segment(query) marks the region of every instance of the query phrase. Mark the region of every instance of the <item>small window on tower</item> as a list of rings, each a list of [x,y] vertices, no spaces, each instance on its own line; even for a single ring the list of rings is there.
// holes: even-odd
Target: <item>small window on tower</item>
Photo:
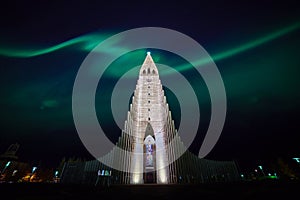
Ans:
[[[147,72],[148,72],[149,75],[150,73],[150,69],[149,67]]]
[[[143,70],[143,74],[146,74],[146,70]]]
[[[150,86],[147,87],[150,88]]]
[[[150,95],[150,93],[147,94]]]
[[[148,111],[150,111],[150,108],[148,108]]]
[[[150,103],[150,101],[147,102]]]
[[[152,74],[155,74],[156,73],[154,69],[152,72]]]
[[[148,119],[150,122],[150,117]]]

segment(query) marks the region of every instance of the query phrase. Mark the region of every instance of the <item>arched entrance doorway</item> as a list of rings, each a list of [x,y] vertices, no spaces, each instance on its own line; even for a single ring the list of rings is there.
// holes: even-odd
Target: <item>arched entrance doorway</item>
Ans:
[[[149,134],[150,135],[147,135],[144,141],[144,183],[148,183],[148,184],[152,183],[156,183],[156,172],[155,168],[156,164],[156,148],[155,141],[154,137]]]

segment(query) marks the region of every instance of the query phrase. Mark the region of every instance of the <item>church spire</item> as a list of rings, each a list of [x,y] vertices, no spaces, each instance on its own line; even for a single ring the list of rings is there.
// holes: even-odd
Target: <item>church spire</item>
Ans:
[[[148,51],[145,59],[140,70],[140,76],[158,75],[158,71],[156,66],[151,56],[151,53],[149,52]]]

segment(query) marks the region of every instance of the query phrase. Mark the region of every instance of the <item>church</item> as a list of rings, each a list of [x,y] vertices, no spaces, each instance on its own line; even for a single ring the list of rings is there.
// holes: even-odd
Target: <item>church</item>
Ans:
[[[201,159],[194,155],[185,148],[175,127],[159,75],[159,72],[151,56],[149,51],[139,71],[139,75],[134,93],[123,129],[115,148],[103,158],[106,162],[95,160],[84,162],[66,162],[61,175],[61,181],[67,183],[106,184],[164,184],[187,183],[223,182],[239,180],[239,173],[235,161],[218,161]],[[114,169],[108,166],[117,166],[123,170]]]

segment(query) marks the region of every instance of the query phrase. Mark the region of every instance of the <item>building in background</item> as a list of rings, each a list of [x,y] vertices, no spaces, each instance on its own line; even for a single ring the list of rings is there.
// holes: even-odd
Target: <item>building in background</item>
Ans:
[[[28,163],[26,163],[18,161],[18,156],[16,155],[18,150],[20,146],[18,143],[14,143],[16,144],[11,144],[7,149],[1,156],[0,154],[0,176],[0,181],[3,182],[19,182],[25,175],[30,173],[30,167]]]
[[[16,183],[17,182],[53,182],[54,176],[53,169],[42,168],[39,166],[33,165],[26,162],[19,161],[17,154],[18,151],[20,146],[18,143],[14,143],[16,144],[11,144],[5,152],[1,155],[0,156],[0,182]]]

